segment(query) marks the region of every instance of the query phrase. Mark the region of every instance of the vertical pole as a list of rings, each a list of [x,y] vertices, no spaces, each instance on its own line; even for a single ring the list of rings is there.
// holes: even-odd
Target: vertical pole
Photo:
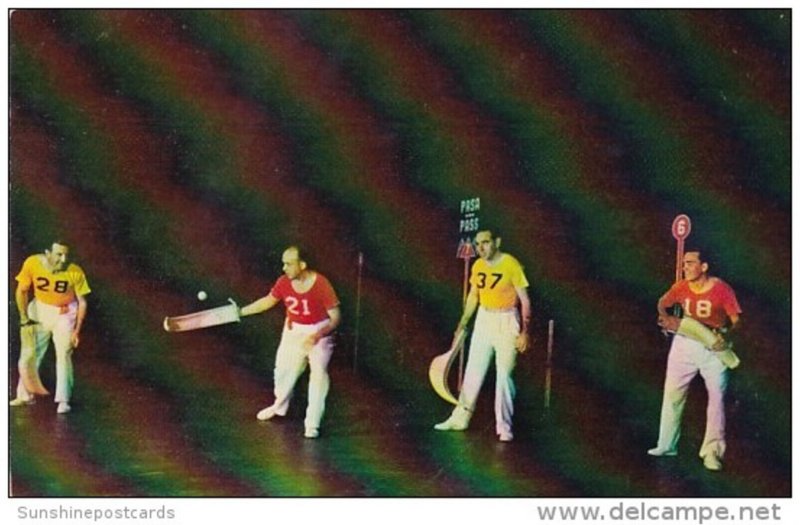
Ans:
[[[553,345],[554,333],[554,320],[550,319],[548,323],[547,352],[546,359],[545,385],[544,390],[544,407],[545,411],[549,410],[551,398],[552,366]]]
[[[469,267],[470,259],[465,256],[464,261],[463,292],[462,295],[462,309],[466,304],[469,282]],[[463,348],[459,355],[458,387],[459,393],[463,385],[464,362],[464,356],[465,352]]]
[[[358,353],[360,329],[361,305],[361,292],[362,276],[363,262],[364,260],[362,252],[359,252],[358,257],[357,279],[356,302],[355,327],[355,333],[353,355],[353,373],[357,372]]]
[[[684,239],[681,238],[677,240],[676,261],[676,267],[675,282],[681,281],[682,276],[682,270],[684,251]]]

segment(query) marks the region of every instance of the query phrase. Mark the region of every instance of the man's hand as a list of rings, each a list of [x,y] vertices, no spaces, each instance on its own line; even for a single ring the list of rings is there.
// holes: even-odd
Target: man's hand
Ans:
[[[36,322],[31,321],[30,319],[25,322],[21,322],[20,333],[21,342],[23,346],[35,347],[36,335]]]
[[[322,337],[317,331],[306,338],[303,343],[303,348],[307,351],[311,351],[313,348],[319,341]]]
[[[529,335],[525,332],[523,332],[518,335],[516,339],[515,346],[517,350],[520,354],[525,353],[528,349],[530,345],[530,340]]]
[[[80,342],[80,331],[76,330],[72,332],[70,339],[73,348],[77,348],[79,346]]]
[[[719,352],[726,350],[728,343],[720,333],[716,333],[716,341],[711,348],[712,351]]]
[[[666,315],[659,315],[658,320],[658,325],[663,329],[672,332],[677,332],[680,325],[681,319],[678,317]]]

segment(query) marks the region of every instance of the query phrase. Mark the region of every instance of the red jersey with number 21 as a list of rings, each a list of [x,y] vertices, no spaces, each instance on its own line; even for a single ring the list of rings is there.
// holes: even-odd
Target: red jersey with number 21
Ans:
[[[328,319],[327,311],[339,305],[339,301],[332,286],[326,277],[316,272],[316,279],[310,289],[303,293],[295,291],[289,278],[283,274],[277,281],[269,293],[275,298],[283,301],[286,308],[287,317],[291,323],[308,324],[314,324]]]
[[[685,315],[713,328],[719,328],[725,325],[728,317],[740,314],[741,310],[732,288],[722,280],[717,279],[715,284],[708,290],[702,293],[696,293],[690,289],[688,281],[682,280],[675,284],[665,295],[662,300],[662,304],[669,306],[678,302],[682,307]]]

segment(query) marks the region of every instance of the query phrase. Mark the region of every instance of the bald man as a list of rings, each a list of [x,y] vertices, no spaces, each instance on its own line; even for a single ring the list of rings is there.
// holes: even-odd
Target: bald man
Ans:
[[[274,373],[274,403],[258,412],[257,419],[264,421],[286,415],[296,382],[308,366],[310,370],[308,400],[305,421],[305,437],[313,439],[318,437],[330,383],[327,367],[333,353],[333,339],[332,334],[340,323],[341,317],[338,298],[331,284],[325,276],[310,269],[300,248],[296,246],[290,246],[282,253],[283,273],[267,295],[240,309],[240,316],[247,316],[267,311],[282,301],[286,309],[286,317],[280,343],[277,352]]]

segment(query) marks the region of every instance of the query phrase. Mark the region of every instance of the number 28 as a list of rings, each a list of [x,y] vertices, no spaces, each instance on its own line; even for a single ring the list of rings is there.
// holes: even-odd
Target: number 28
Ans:
[[[37,283],[36,286],[37,289],[45,292],[50,291],[50,280],[44,277],[38,277],[36,280]],[[65,293],[68,289],[69,282],[62,280],[56,280],[54,284],[54,291],[58,293]]]

